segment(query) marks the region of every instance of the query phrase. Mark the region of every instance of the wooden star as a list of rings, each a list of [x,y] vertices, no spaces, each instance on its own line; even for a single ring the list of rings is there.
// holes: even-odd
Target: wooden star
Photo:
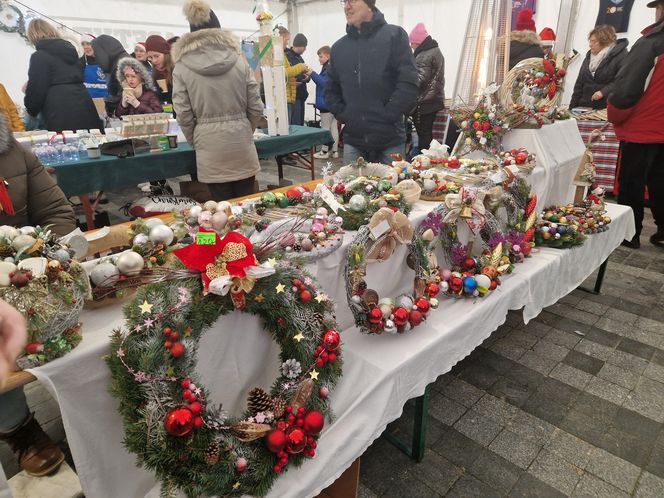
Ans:
[[[319,372],[318,373],[315,369],[309,374],[312,380],[318,380]]]
[[[319,293],[317,294],[316,295],[315,299],[319,304],[322,302],[327,300],[327,296],[324,294]]]
[[[276,292],[277,294],[282,293],[284,292],[285,288],[284,284],[280,283],[276,286]]]
[[[277,264],[277,260],[274,258],[269,258],[267,261],[268,266],[272,267],[274,268]]]
[[[148,314],[152,312],[153,305],[144,300],[144,302],[140,305],[139,306],[139,310],[140,308],[142,314]]]
[[[292,338],[298,342],[301,342],[304,338],[304,334],[303,336],[302,332],[297,332],[299,333]]]
[[[261,293],[254,297],[254,301],[261,303],[265,300],[265,298],[262,293]]]
[[[233,489],[236,490],[240,488],[241,487],[241,483],[238,481],[233,485]]]
[[[192,332],[192,330],[190,326],[187,326],[184,332],[184,336],[187,337],[191,336]]]
[[[172,377],[175,375],[174,368],[171,366],[170,366],[166,369],[165,373],[167,377]]]

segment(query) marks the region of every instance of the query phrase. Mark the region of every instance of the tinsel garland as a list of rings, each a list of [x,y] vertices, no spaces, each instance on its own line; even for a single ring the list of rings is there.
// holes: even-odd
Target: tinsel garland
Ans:
[[[295,414],[300,405],[303,413],[319,412],[330,418],[327,396],[341,375],[341,349],[334,342],[336,326],[332,304],[318,288],[311,276],[288,261],[275,262],[276,273],[256,281],[252,291],[246,294],[245,312],[260,316],[266,329],[281,348],[281,362],[290,366],[300,363],[301,371],[293,378],[298,369],[284,368],[271,387],[270,395],[274,401],[275,413],[256,414],[247,409],[240,419],[225,418],[220,406],[209,405],[210,393],[200,382],[196,369],[196,354],[200,337],[219,317],[236,310],[230,296],[203,295],[200,277],[171,280],[139,288],[133,300],[125,306],[126,328],[114,332],[107,362],[112,372],[112,394],[120,400],[119,410],[123,418],[126,447],[138,456],[138,463],[154,472],[162,482],[162,495],[168,496],[179,489],[189,496],[210,495],[266,495],[281,469],[286,449],[278,453],[267,449],[263,428],[274,430],[291,426],[288,412],[281,414],[276,411],[289,404]],[[198,400],[188,405],[193,409],[196,402],[202,405],[199,424],[183,437],[172,436],[165,428],[167,414],[183,404],[183,390]],[[177,357],[165,347],[164,338],[170,340],[171,331],[178,331],[173,340],[183,345],[183,353]],[[305,452],[292,452],[286,458],[289,464],[299,466],[305,458]],[[307,437],[308,456],[312,456],[316,437],[313,432]],[[260,436],[249,441],[257,430]]]

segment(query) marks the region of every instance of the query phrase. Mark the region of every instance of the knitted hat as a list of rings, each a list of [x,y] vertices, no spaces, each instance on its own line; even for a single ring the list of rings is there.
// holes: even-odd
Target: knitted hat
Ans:
[[[190,32],[194,32],[202,29],[221,28],[220,22],[215,14],[210,7],[208,3],[203,0],[188,0],[183,7],[183,12],[190,25]]]
[[[365,4],[370,7],[373,11],[377,10],[376,5],[376,0],[363,0]]]
[[[649,8],[653,8],[657,7],[658,4],[663,2],[664,0],[656,0],[648,3],[647,6]]]
[[[146,44],[147,43],[143,42],[138,41],[140,42],[136,42],[134,47],[134,51],[138,48],[143,49],[141,50],[146,50]]]
[[[89,33],[86,33],[81,35],[81,43],[91,43],[96,37],[93,35]]]
[[[554,30],[546,26],[539,34],[540,38],[542,41],[542,45],[547,46],[551,46],[555,45],[556,36]]]
[[[146,39],[145,43],[145,47],[146,51],[151,51],[158,52],[164,54],[170,53],[171,47],[169,43],[160,35],[151,35]]]
[[[532,17],[533,13],[531,9],[524,9],[519,11],[516,25],[516,31],[536,31],[536,27],[534,21]]]
[[[409,36],[410,43],[415,44],[421,44],[429,35],[424,24],[420,22],[413,28]]]
[[[292,44],[293,47],[302,47],[306,48],[308,43],[306,36],[301,33],[298,33],[294,38]]]

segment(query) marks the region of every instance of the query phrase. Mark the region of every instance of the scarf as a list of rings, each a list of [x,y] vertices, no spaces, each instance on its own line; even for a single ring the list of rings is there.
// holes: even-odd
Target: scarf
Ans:
[[[143,85],[141,84],[136,87],[137,88],[132,88],[125,82],[122,83],[123,93],[127,93],[132,94],[135,98],[140,99],[141,96],[143,92]]]
[[[589,69],[593,77],[594,77],[597,70],[599,66],[610,52],[615,46],[615,43],[604,48],[596,54],[591,54],[590,56]]]

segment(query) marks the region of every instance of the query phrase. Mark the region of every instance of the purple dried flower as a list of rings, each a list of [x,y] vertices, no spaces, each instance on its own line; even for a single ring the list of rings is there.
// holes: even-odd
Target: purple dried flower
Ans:
[[[467,254],[467,246],[458,242],[452,246],[451,251],[451,262],[453,266],[462,266]]]
[[[443,226],[443,218],[442,214],[435,212],[430,212],[425,219],[421,222],[421,228],[422,232],[428,229],[432,230],[436,236],[438,236]]]
[[[522,233],[515,230],[511,230],[508,234],[506,238],[506,241],[513,245],[520,245],[520,244],[523,240],[523,235]]]
[[[492,234],[488,241],[488,245],[492,248],[498,246],[496,245],[501,244],[505,242],[505,237],[501,232],[497,232],[497,233]]]

